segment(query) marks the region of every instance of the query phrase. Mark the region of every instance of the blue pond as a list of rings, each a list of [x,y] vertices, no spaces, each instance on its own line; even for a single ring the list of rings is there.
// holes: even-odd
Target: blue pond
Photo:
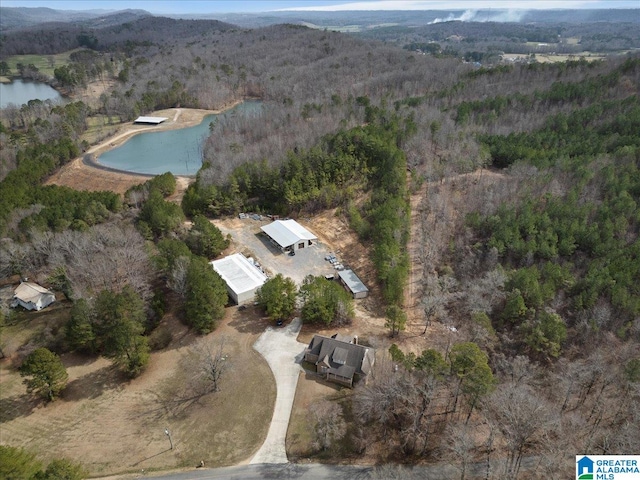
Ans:
[[[214,114],[206,116],[199,125],[176,130],[153,131],[136,134],[119,147],[101,154],[98,158],[98,162],[102,165],[119,170],[147,174],[161,174],[169,171],[176,175],[195,175],[202,165],[202,150],[204,142],[209,135],[209,125],[218,117],[229,115],[239,115],[257,113],[261,107],[261,101],[245,101],[232,109],[220,114]]]
[[[11,104],[20,107],[32,100],[38,99],[43,101],[48,100],[61,100],[62,96],[54,89],[46,83],[27,81],[20,79],[16,79],[9,83],[0,83],[0,108],[5,108]]]

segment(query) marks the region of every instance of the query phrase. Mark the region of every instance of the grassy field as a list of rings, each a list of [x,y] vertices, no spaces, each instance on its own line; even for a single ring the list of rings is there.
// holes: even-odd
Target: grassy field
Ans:
[[[74,52],[81,49],[75,49],[73,50],[53,55],[21,55],[11,56],[6,59],[6,61],[10,68],[12,74],[17,74],[17,64],[21,63],[25,65],[32,64],[36,66],[39,70],[42,73],[53,77],[55,68],[68,64],[70,55]]]
[[[0,443],[23,447],[35,453],[38,458],[46,462],[54,458],[65,457],[82,463],[93,477],[120,473],[195,467],[202,459],[209,467],[235,464],[250,458],[262,444],[268,430],[275,401],[275,381],[265,361],[251,347],[265,326],[257,313],[250,310],[241,312],[231,307],[217,330],[205,338],[212,339],[222,336],[228,338],[226,351],[231,367],[222,379],[219,392],[207,395],[176,409],[172,395],[190,373],[182,360],[197,337],[173,315],[166,316],[160,327],[170,331],[173,339],[167,348],[153,353],[149,366],[141,376],[129,381],[106,359],[72,353],[61,355],[69,375],[69,382],[60,399],[47,405],[27,393],[16,368],[19,364],[16,352],[24,344],[48,331],[53,325],[44,319],[53,315],[46,310],[37,316],[28,316],[2,334],[9,336],[14,357],[0,361]],[[174,446],[170,450],[165,428],[170,430]],[[58,325],[65,319],[59,316]]]
[[[549,54],[539,53],[535,55],[535,60],[541,63],[565,62],[571,60],[583,59],[589,61],[603,60],[606,56],[604,55],[588,52],[584,52],[577,54]],[[529,58],[529,54],[505,54],[504,58],[512,61],[520,58],[525,59]]]
[[[87,141],[91,146],[107,138],[114,135],[117,131],[120,125],[118,116],[109,117],[104,115],[98,115],[87,118],[88,128],[82,135],[82,140]]]

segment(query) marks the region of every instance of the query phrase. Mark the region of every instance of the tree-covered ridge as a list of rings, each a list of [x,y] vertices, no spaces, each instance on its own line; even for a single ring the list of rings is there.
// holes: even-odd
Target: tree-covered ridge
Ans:
[[[636,148],[640,143],[636,134],[640,121],[640,104],[636,95],[623,100],[603,101],[567,114],[560,114],[548,118],[546,126],[539,130],[532,132],[512,133],[506,136],[496,135],[481,136],[481,140],[489,147],[493,165],[500,168],[506,167],[517,161],[524,161],[540,168],[549,168],[562,158],[587,157],[592,158],[597,155],[614,153],[626,147]]]
[[[584,110],[587,118],[579,118],[575,121],[595,121],[589,116],[594,112],[587,108],[599,103],[605,114],[610,101],[625,99],[637,91],[632,86],[640,71],[640,59],[630,58],[612,69],[602,62],[571,61],[550,66],[546,64],[533,64],[518,67],[520,72],[514,71],[514,67],[502,66],[489,69],[482,68],[469,73],[467,77],[478,82],[482,74],[498,75],[506,78],[515,76],[551,72],[555,73],[558,79],[542,88],[537,88],[529,92],[523,89],[506,95],[486,96],[481,100],[468,100],[456,105],[456,122],[461,125],[469,123],[482,124],[500,124],[499,117],[512,111],[523,112],[531,111],[538,112],[544,108],[547,112],[558,112],[558,116],[567,116],[567,107],[571,105]],[[574,113],[572,108],[570,114]]]
[[[89,28],[79,25],[41,24],[5,34],[0,58],[10,55],[19,55],[27,53],[47,54],[58,53],[85,46],[101,51],[111,51],[119,49],[131,49],[137,46],[150,46],[154,44],[163,44],[181,39],[204,35],[211,32],[219,33],[234,28],[232,25],[214,20],[189,20],[131,14],[129,20],[115,24],[103,23],[109,17],[103,17],[101,28]]]
[[[577,280],[561,283],[552,289],[551,301],[560,288],[573,299],[572,307],[580,310],[593,307],[600,297],[605,297],[623,314],[621,318],[632,318],[640,313],[640,292],[637,279],[640,274],[640,264],[637,260],[640,246],[638,238],[640,219],[638,204],[640,200],[640,174],[633,154],[629,155],[618,154],[610,164],[599,170],[589,172],[595,178],[562,197],[547,195],[537,199],[529,198],[518,206],[501,206],[495,214],[484,218],[475,215],[470,220],[486,243],[486,249],[495,248],[509,265],[517,266],[533,262],[561,262],[573,272]],[[600,194],[596,201],[584,201],[596,192]]]
[[[540,128],[503,135],[481,134],[479,138],[487,146],[494,166],[520,168],[535,167],[536,176],[524,191],[486,216],[476,212],[469,215],[467,221],[477,235],[476,247],[486,255],[495,254],[507,271],[506,300],[493,313],[494,324],[502,331],[510,331],[535,354],[557,357],[567,337],[567,329],[584,328],[593,333],[602,330],[613,331],[622,338],[633,335],[633,322],[640,312],[640,264],[638,257],[640,246],[640,173],[637,160],[640,149],[640,109],[637,88],[630,88],[630,80],[638,77],[640,62],[636,59],[629,59],[607,73],[575,82],[554,82],[545,90],[539,90],[531,95],[514,94],[510,97],[492,97],[476,102],[465,102],[457,107],[458,122],[472,121],[481,129],[488,122],[502,123],[509,108],[537,108],[540,103],[562,108],[547,116]],[[595,319],[593,311],[606,304],[613,310],[603,318]]]

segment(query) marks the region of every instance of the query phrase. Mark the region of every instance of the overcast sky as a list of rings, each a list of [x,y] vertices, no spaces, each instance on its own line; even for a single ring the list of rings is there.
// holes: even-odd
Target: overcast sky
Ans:
[[[162,0],[1,0],[0,5],[6,7],[46,7],[62,10],[81,10],[104,9],[110,10],[133,9],[143,9],[155,14],[254,12],[261,12],[277,10],[312,10],[331,11],[354,10],[460,10],[489,8],[498,9],[608,8],[640,8],[640,0],[452,0],[448,1],[432,0],[377,0],[359,1],[337,0]]]

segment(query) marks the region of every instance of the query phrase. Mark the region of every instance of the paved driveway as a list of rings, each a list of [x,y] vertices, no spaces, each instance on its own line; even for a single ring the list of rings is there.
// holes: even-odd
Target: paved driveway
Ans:
[[[267,360],[276,380],[277,395],[272,419],[266,440],[251,460],[249,464],[259,464],[263,463],[272,464],[289,462],[286,455],[285,441],[299,375],[302,370],[300,365],[306,345],[296,340],[301,327],[301,320],[297,317],[285,328],[269,327],[257,340],[253,347]]]

